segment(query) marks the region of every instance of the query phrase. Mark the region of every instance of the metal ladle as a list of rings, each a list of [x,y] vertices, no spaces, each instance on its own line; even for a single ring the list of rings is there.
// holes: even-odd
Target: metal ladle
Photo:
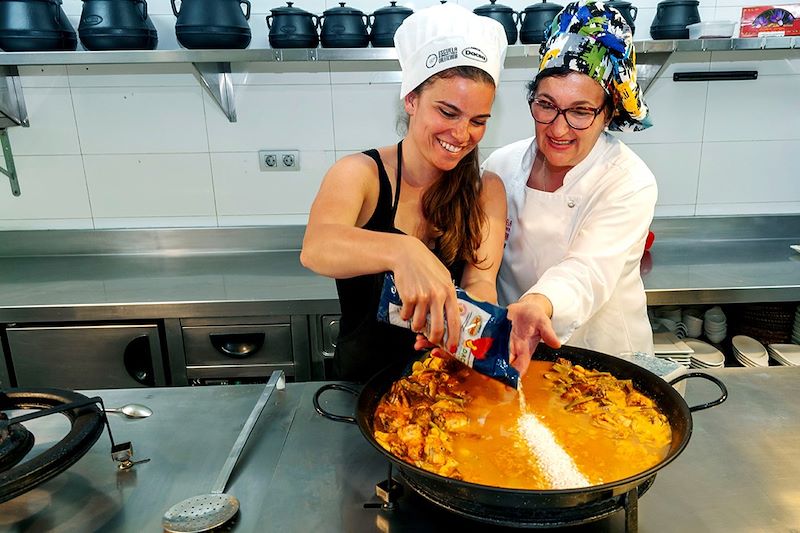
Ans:
[[[139,404],[127,404],[120,407],[112,408],[105,408],[103,412],[121,414],[129,418],[145,418],[151,416],[153,413],[151,409],[146,406]]]
[[[210,493],[188,498],[172,506],[164,515],[162,519],[162,526],[165,531],[175,533],[194,533],[211,530],[224,524],[236,515],[239,509],[239,502],[236,497],[223,493],[225,489],[230,476],[253,428],[269,398],[275,389],[281,390],[285,389],[285,379],[283,371],[274,371],[243,427]]]

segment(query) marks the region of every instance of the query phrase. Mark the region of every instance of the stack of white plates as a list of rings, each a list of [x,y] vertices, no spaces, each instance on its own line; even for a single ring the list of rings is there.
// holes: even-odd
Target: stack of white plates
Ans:
[[[800,366],[800,345],[794,344],[768,344],[767,349],[770,357],[783,366]]]
[[[722,310],[719,306],[714,306],[706,311],[704,314],[703,329],[706,336],[712,343],[718,343],[725,339],[727,332],[727,324],[726,317]]]
[[[743,365],[749,367],[765,367],[769,366],[769,358],[766,348],[759,342],[751,337],[743,335],[735,335],[732,340],[733,353],[736,359]]]
[[[688,368],[691,363],[691,359],[692,349],[672,332],[667,331],[663,332],[654,333],[653,337],[654,343],[654,354],[658,357],[672,361]]]
[[[724,354],[711,345],[695,338],[684,338],[682,341],[694,351],[691,355],[691,362],[690,366],[693,368],[720,368],[724,366],[725,359]]]

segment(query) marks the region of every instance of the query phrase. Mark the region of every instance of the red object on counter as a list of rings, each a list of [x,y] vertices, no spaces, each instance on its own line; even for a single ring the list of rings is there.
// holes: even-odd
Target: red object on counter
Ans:
[[[646,240],[644,250],[647,251],[651,248],[653,243],[655,239],[655,234],[651,231],[649,231]]]

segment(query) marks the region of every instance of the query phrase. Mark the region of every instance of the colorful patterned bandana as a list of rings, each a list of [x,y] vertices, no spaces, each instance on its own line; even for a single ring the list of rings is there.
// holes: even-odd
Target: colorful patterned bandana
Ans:
[[[642,93],[636,79],[636,62],[631,29],[620,13],[614,8],[606,6],[600,0],[580,0],[568,4],[555,18],[545,33],[545,39],[540,48],[540,71],[552,67],[564,67],[586,74],[597,81],[614,98],[615,111],[608,129],[616,131],[639,131],[652,126]]]

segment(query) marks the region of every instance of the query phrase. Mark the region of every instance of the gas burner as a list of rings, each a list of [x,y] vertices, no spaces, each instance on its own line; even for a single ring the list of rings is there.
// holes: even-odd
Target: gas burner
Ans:
[[[129,442],[116,445],[99,397],[89,398],[76,392],[53,389],[10,389],[0,392],[0,504],[17,496],[48,480],[72,466],[93,446],[106,428],[112,445],[112,458],[119,463],[120,469],[128,469],[140,461],[132,461],[132,447]],[[57,413],[66,416],[70,422],[70,429],[64,437],[48,449],[24,462],[19,463],[32,448],[34,437],[21,423]],[[9,419],[3,411],[33,410],[33,412]]]
[[[20,424],[14,424],[0,430],[0,472],[7,470],[19,462],[32,449],[34,442],[34,436],[25,427]],[[7,421],[8,417],[4,413],[0,412],[0,422]]]
[[[575,526],[593,527],[592,524],[610,517],[621,511],[624,513],[624,530],[628,533],[638,532],[638,500],[653,484],[655,475],[626,492],[588,504],[583,504],[570,507],[542,509],[522,506],[513,509],[503,504],[496,508],[473,500],[468,509],[460,499],[449,500],[445,495],[436,493],[428,487],[419,484],[413,476],[404,475],[405,471],[400,467],[401,482],[392,478],[392,467],[390,462],[388,478],[376,485],[376,493],[381,502],[367,502],[362,507],[392,512],[396,515],[399,510],[417,512],[423,507],[430,507],[431,517],[443,514],[443,520],[457,529],[462,526],[491,530],[498,528],[504,531],[508,528],[525,529],[561,528]],[[404,497],[403,490],[408,489],[409,494]],[[455,527],[454,519],[460,524]]]

